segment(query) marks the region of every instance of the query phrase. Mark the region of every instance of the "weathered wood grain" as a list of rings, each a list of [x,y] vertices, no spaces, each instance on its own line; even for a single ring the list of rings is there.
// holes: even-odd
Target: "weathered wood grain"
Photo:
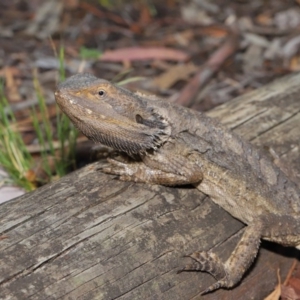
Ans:
[[[95,163],[35,191],[0,205],[0,299],[129,299],[198,299],[200,291],[215,281],[210,275],[194,272],[176,273],[187,261],[182,256],[197,250],[213,249],[224,259],[228,258],[243,230],[243,225],[199,192],[191,187],[172,188],[120,182],[112,177],[101,173],[97,169],[100,163]],[[245,138],[262,147],[266,147],[278,156],[275,160],[294,180],[300,182],[300,152],[299,148],[300,134],[300,74],[288,78],[231,101],[213,110],[209,114],[231,127]],[[269,243],[265,243],[268,249],[262,248],[254,265],[239,286],[230,291],[219,290],[202,298],[204,299],[263,299],[277,284],[277,268],[284,278],[298,252]]]

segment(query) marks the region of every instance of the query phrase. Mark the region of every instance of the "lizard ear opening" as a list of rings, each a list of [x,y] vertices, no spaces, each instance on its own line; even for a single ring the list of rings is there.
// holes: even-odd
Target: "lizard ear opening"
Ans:
[[[136,118],[136,122],[139,124],[143,124],[144,122],[144,121],[141,115],[137,114],[135,118]]]
[[[149,108],[143,112],[143,116],[142,117],[139,113],[135,115],[135,119],[136,123],[144,125],[150,128],[157,129],[161,131],[165,134],[169,134],[170,132],[169,133],[170,126],[168,122],[164,117],[163,115],[155,111],[155,109],[150,107],[151,108]]]

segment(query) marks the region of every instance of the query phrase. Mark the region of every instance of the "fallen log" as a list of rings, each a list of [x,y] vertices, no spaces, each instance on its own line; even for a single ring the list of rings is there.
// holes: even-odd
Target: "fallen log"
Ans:
[[[232,217],[208,198],[192,187],[170,187],[122,182],[97,170],[99,166],[98,161],[37,190],[0,205],[0,299],[171,299],[200,299],[200,291],[215,281],[210,275],[199,272],[176,272],[188,262],[182,256],[197,250],[213,250],[224,260],[230,255],[242,233],[244,225]],[[248,94],[237,98],[209,112],[210,116],[216,118],[253,143],[276,155],[274,161],[296,182],[300,182],[300,147],[300,73],[282,79]],[[273,290],[278,282],[277,273],[279,268],[281,279],[285,277],[297,254],[297,250],[285,248],[272,243],[264,242],[255,263],[238,286],[231,290],[221,290],[205,295],[202,299],[262,299]]]

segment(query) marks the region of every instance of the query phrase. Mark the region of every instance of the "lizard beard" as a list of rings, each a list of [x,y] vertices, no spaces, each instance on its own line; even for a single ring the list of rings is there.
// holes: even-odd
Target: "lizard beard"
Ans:
[[[99,142],[116,150],[124,152],[128,154],[142,154],[149,150],[156,150],[168,140],[169,133],[167,128],[151,128],[141,124],[127,124],[127,126],[120,126],[119,124],[102,122],[96,123],[87,119],[79,123],[75,123],[80,131],[90,139],[95,142]]]

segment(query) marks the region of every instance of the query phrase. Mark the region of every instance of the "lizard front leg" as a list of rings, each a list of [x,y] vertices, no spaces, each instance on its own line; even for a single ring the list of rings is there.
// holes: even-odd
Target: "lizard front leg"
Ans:
[[[209,273],[217,279],[218,281],[203,291],[201,294],[205,294],[221,287],[230,288],[236,285],[240,280],[255,258],[257,254],[260,243],[260,239],[262,234],[263,222],[259,219],[254,221],[251,225],[247,226],[240,241],[231,255],[224,264],[218,257],[218,256],[211,252],[195,252],[188,256],[193,260],[191,264],[186,265],[180,272],[185,271],[204,271]]]
[[[167,155],[158,153],[142,156],[142,161],[120,161],[112,159],[108,159],[109,165],[101,169],[106,173],[118,175],[120,180],[154,184],[169,185],[180,185],[196,183],[200,182],[203,177],[200,167],[196,164],[189,160],[189,158],[181,155],[171,154]]]

